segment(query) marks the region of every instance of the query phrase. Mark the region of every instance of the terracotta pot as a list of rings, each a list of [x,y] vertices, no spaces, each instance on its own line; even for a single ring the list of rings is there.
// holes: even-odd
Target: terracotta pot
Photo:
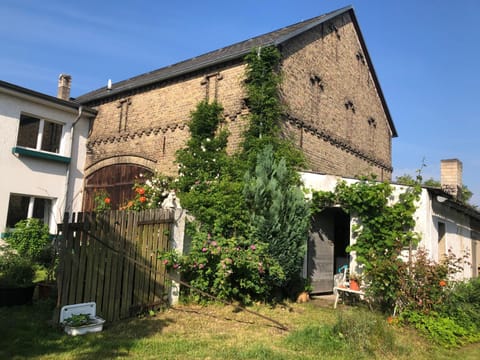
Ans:
[[[45,283],[41,282],[43,283],[37,283],[38,294],[38,298],[40,299],[44,299],[55,298],[56,300],[57,292],[57,288],[55,283]]]
[[[360,288],[359,284],[357,280],[350,279],[349,281],[350,287],[351,290],[358,291],[360,290]]]

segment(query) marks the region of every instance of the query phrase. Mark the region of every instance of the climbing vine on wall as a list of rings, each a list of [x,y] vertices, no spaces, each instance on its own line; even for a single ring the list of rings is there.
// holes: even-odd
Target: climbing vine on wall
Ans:
[[[248,128],[244,134],[243,150],[240,155],[242,159],[247,160],[250,170],[254,169],[257,157],[266,145],[272,145],[276,160],[284,158],[289,168],[296,167],[304,167],[306,162],[303,153],[293,145],[281,128],[281,122],[285,109],[279,95],[279,87],[281,83],[280,66],[280,52],[275,46],[256,49],[246,56],[247,67],[246,72],[245,88],[247,95],[247,105],[250,111]]]
[[[363,273],[369,282],[369,292],[381,308],[385,310],[393,308],[399,295],[400,282],[404,274],[400,270],[405,264],[401,257],[402,251],[418,244],[420,239],[418,234],[414,232],[416,204],[420,197],[421,189],[421,176],[413,186],[404,188],[398,195],[390,184],[365,178],[349,185],[344,181],[339,182],[333,192],[314,192],[312,201],[316,212],[333,205],[339,205],[352,215],[358,219],[358,224],[354,225],[352,229],[355,243],[346,250],[355,253],[357,261],[363,267]]]

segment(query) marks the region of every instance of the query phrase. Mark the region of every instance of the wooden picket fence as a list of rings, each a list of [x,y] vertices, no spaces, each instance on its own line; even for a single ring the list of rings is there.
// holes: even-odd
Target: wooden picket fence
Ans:
[[[169,249],[169,237],[174,221],[174,211],[157,209],[137,212],[127,211],[110,211],[99,214],[87,213],[66,214],[64,222],[59,225],[60,234],[58,243],[59,249],[59,260],[57,281],[58,289],[57,311],[54,318],[58,319],[61,307],[68,304],[74,304],[95,301],[98,314],[109,322],[130,317],[142,311],[161,306],[167,302],[169,288],[164,265],[158,258],[158,252]]]

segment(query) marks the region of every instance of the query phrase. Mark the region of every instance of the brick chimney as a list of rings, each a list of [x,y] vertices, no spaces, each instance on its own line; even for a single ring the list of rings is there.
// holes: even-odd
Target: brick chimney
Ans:
[[[70,75],[64,74],[60,74],[59,76],[58,83],[58,87],[57,98],[59,98],[65,100],[69,100],[70,98],[71,81],[72,79]]]
[[[445,160],[441,160],[441,185],[443,190],[453,196],[457,199],[461,198],[462,184],[462,174],[463,166],[461,161],[457,159],[449,159]]]

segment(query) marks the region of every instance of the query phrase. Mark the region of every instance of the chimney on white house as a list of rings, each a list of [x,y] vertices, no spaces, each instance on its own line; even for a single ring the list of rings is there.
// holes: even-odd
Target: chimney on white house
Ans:
[[[462,184],[462,177],[463,165],[461,161],[457,159],[447,159],[445,160],[441,160],[441,186],[444,191],[452,195],[454,198],[459,199],[461,198]]]
[[[69,100],[70,98],[70,94],[72,77],[70,75],[66,74],[60,74],[58,80],[58,87],[57,98],[65,100]]]

